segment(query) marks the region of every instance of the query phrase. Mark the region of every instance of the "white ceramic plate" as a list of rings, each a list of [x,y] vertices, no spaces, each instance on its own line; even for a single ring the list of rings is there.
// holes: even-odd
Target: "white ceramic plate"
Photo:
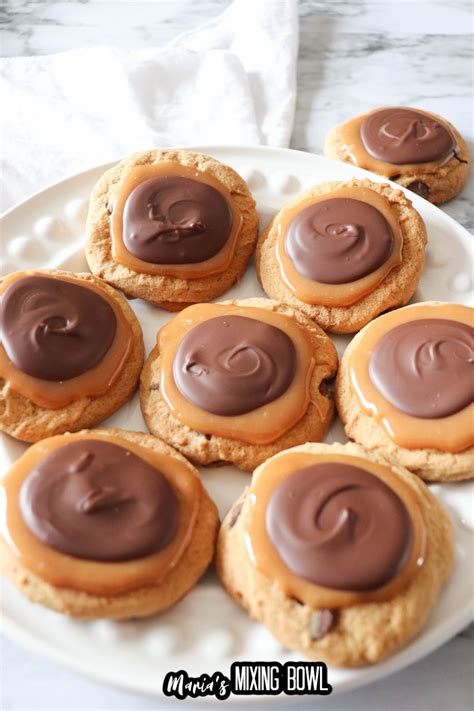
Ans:
[[[277,660],[281,662],[300,659],[299,655],[287,651],[260,625],[252,621],[222,590],[214,574],[210,571],[185,599],[168,612],[145,621],[122,622],[100,621],[86,623],[76,622],[28,602],[8,583],[4,582],[1,606],[5,633],[24,645],[95,679],[128,689],[161,696],[163,676],[169,671],[184,669],[192,676],[219,670],[228,673],[231,662],[237,660]],[[102,166],[64,181],[36,195],[9,211],[3,219],[5,272],[34,267],[52,267],[75,271],[87,271],[87,264],[83,253],[84,223],[89,195],[95,182],[108,166]],[[352,689],[381,678],[412,663],[441,645],[467,625],[472,617],[472,596],[473,524],[472,519],[473,483],[430,487],[451,513],[456,535],[456,565],[452,576],[431,616],[418,636],[407,647],[384,663],[356,670],[329,669],[329,679],[335,691]],[[263,224],[287,200],[313,184],[326,180],[368,176],[377,182],[382,179],[350,166],[311,154],[282,149],[223,147],[196,148],[234,167],[246,180],[255,197]],[[410,193],[411,198],[427,224],[430,242],[427,252],[427,263],[414,301],[435,299],[467,303],[471,288],[471,258],[470,235],[452,219],[436,207]],[[230,466],[202,470],[204,482],[223,515],[240,493],[250,477]],[[170,314],[135,300],[132,305],[142,324],[147,352],[153,346],[157,329],[170,318]],[[136,396],[105,424],[132,430],[145,430]],[[264,295],[257,282],[254,267],[250,267],[244,279],[224,297],[241,298]],[[27,446],[4,436],[2,464],[5,470]],[[346,441],[341,426],[335,422],[327,441]],[[255,697],[253,705],[283,701],[284,697]],[[349,338],[336,337],[337,349],[342,352]],[[239,697],[230,697],[229,702],[239,703]]]

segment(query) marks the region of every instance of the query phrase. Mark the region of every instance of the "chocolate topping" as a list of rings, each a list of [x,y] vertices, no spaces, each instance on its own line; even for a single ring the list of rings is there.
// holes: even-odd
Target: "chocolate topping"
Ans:
[[[269,537],[286,566],[296,575],[320,586],[349,591],[365,591],[377,589],[390,581],[405,564],[411,547],[412,527],[405,505],[395,492],[376,476],[356,466],[333,462],[324,462],[301,469],[288,476],[273,492],[266,511],[266,526]]]
[[[310,619],[310,629],[311,639],[316,641],[321,639],[335,627],[337,619],[337,610],[321,609],[313,612]]]
[[[210,259],[222,249],[230,235],[232,226],[232,213],[229,204],[220,192],[206,183],[188,178],[176,176],[150,178],[137,186],[130,194],[125,204],[123,216],[123,242],[130,253],[144,261],[157,264],[194,264]]]
[[[456,149],[456,143],[453,136],[446,126],[436,119],[419,111],[403,108],[387,108],[369,114],[362,122],[360,132],[362,143],[369,154],[377,159],[396,165],[437,161],[441,161],[454,154]]]
[[[314,281],[330,284],[343,284],[357,280],[376,270],[389,258],[392,252],[394,239],[390,226],[381,212],[371,205],[362,201],[348,198],[332,198],[311,205],[302,210],[290,223],[285,239],[285,249],[295,268],[300,274]]]
[[[434,419],[446,417],[460,411],[474,400],[474,328],[464,323],[446,319],[417,319],[397,326],[384,335],[377,343],[369,359],[369,377],[373,384],[385,399],[399,410],[414,417]]]
[[[291,384],[296,371],[296,349],[291,339],[279,328],[253,318],[238,316],[223,316],[206,320],[187,333],[177,349],[173,364],[173,375],[177,388],[186,399],[206,411],[223,416],[234,416],[249,412],[269,403],[283,394]]]
[[[72,442],[53,451],[36,466],[25,480],[20,491],[20,508],[25,523],[35,536],[48,546],[73,557],[106,562],[134,560],[157,552],[169,545],[177,530],[178,502],[175,494],[167,479],[156,469],[129,450],[107,441],[92,440]]]
[[[0,297],[1,342],[8,357],[19,370],[31,376],[48,381],[61,381],[76,377],[95,367],[104,357],[112,344],[116,330],[116,316],[110,304],[95,291],[80,284],[47,276],[26,276],[11,283]]]

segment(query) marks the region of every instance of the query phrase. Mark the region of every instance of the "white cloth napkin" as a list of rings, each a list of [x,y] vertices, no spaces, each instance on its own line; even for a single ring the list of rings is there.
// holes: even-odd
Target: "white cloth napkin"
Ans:
[[[161,49],[121,50],[105,47],[75,50],[46,56],[1,59],[0,76],[2,159],[0,212],[51,183],[98,164],[117,159],[133,151],[152,147],[221,144],[255,144],[288,145],[292,128],[296,89],[296,60],[298,45],[298,24],[296,0],[235,0],[220,16],[193,31],[182,34]]]

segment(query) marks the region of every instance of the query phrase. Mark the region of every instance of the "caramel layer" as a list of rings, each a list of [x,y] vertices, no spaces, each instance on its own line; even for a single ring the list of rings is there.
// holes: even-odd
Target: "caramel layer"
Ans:
[[[282,218],[278,225],[278,234],[275,248],[281,276],[286,285],[298,299],[306,303],[330,306],[348,306],[356,302],[376,288],[385,278],[391,270],[402,263],[403,235],[399,224],[388,200],[371,189],[359,187],[347,187],[338,189],[322,195],[311,197],[284,211]],[[302,210],[311,205],[334,198],[348,198],[368,203],[380,212],[388,222],[392,231],[394,240],[392,252],[388,259],[377,269],[366,276],[353,282],[341,284],[330,284],[313,281],[297,272],[285,249],[285,241],[287,229],[292,221]]]
[[[347,455],[325,454],[313,454],[305,452],[287,452],[272,458],[262,467],[253,482],[249,494],[251,505],[245,524],[245,539],[247,551],[251,561],[264,576],[277,582],[286,596],[294,597],[313,608],[343,608],[359,604],[384,601],[393,597],[405,588],[415,576],[424,562],[426,554],[426,531],[423,516],[414,491],[387,467],[361,458]],[[297,470],[323,462],[335,462],[347,464],[361,468],[378,477],[394,491],[404,503],[412,522],[413,536],[409,555],[400,572],[386,584],[376,590],[355,592],[338,590],[322,587],[297,576],[286,567],[269,538],[266,527],[266,509],[272,494],[282,481]]]
[[[168,161],[155,164],[141,165],[136,166],[122,178],[118,188],[118,192],[114,200],[113,212],[111,216],[112,251],[114,260],[132,270],[139,273],[173,277],[185,279],[197,279],[220,273],[229,268],[234,255],[237,241],[243,222],[243,216],[225,185],[208,173],[174,162]],[[232,212],[232,229],[224,247],[213,258],[194,264],[154,264],[136,257],[128,251],[123,241],[123,216],[125,204],[129,196],[138,185],[148,179],[167,176],[175,176],[187,178],[205,183],[221,193],[229,204]]]
[[[423,173],[434,173],[443,165],[450,161],[454,155],[450,155],[442,160],[433,161],[425,163],[394,164],[383,161],[370,155],[365,148],[361,139],[360,133],[361,125],[367,116],[380,110],[377,109],[373,111],[353,118],[340,126],[339,131],[340,138],[343,144],[342,149],[345,155],[344,157],[357,166],[383,175],[389,178],[402,175],[409,175]],[[440,119],[427,111],[422,112],[436,120]],[[445,129],[449,130],[447,124]]]
[[[388,332],[400,324],[419,319],[447,319],[473,325],[473,310],[465,306],[453,304],[441,304],[439,305],[415,305],[399,309],[379,317],[368,326],[356,338],[355,347],[350,355],[349,364],[350,380],[364,413],[375,418],[384,429],[389,437],[398,445],[409,449],[428,448],[454,453],[465,450],[474,444],[474,403],[452,415],[437,419],[424,419],[411,416],[399,411],[380,394],[371,381],[369,374],[369,360],[376,343]]]
[[[201,486],[197,476],[183,463],[173,458],[147,449],[120,437],[109,435],[88,433],[84,434],[69,434],[52,437],[31,446],[6,475],[0,485],[0,491],[4,513],[1,523],[1,535],[21,564],[33,573],[51,585],[97,595],[112,596],[138,589],[147,585],[158,585],[175,568],[187,547],[192,536],[198,513]],[[116,563],[90,561],[71,557],[47,546],[37,539],[24,523],[19,506],[19,494],[22,483],[37,463],[55,449],[73,441],[91,439],[104,440],[126,448],[159,470],[168,479],[176,494],[179,504],[179,521],[177,533],[167,547],[155,554],[139,559]]]
[[[102,360],[97,366],[79,376],[62,381],[46,381],[31,376],[17,369],[8,357],[2,345],[0,343],[0,378],[6,380],[12,389],[41,407],[52,410],[61,408],[80,398],[89,397],[99,397],[106,394],[117,381],[122,371],[132,346],[132,329],[115,300],[111,298],[107,292],[92,282],[68,276],[54,276],[55,279],[72,282],[97,293],[110,304],[114,311],[117,323],[115,336],[111,346]],[[0,287],[0,294],[14,281],[28,275],[42,274],[33,270],[12,273],[4,278]],[[95,315],[91,314],[91,320]]]
[[[161,361],[160,378],[161,393],[172,413],[184,424],[196,431],[234,439],[252,444],[266,444],[274,441],[291,429],[304,416],[310,401],[309,386],[315,363],[310,335],[291,317],[261,308],[214,304],[199,304],[187,308],[165,325],[159,332],[157,338]],[[280,329],[292,339],[297,353],[297,363],[295,376],[288,389],[274,401],[245,414],[229,417],[218,415],[205,411],[186,400],[176,386],[173,375],[173,363],[178,346],[186,334],[197,325],[209,319],[224,315],[234,315],[257,319]]]

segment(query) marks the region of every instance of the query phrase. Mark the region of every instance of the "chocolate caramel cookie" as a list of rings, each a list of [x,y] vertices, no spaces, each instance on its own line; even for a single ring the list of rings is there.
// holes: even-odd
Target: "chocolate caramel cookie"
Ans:
[[[427,237],[423,220],[403,193],[387,185],[353,179],[349,182],[330,182],[315,186],[284,206],[262,232],[257,243],[256,256],[257,275],[266,293],[272,298],[280,300],[302,311],[323,329],[339,333],[350,333],[358,330],[383,311],[406,304],[416,289],[424,263],[424,253]]]
[[[129,400],[136,388],[144,356],[143,338],[139,323],[123,295],[89,274],[79,274],[53,270],[31,270],[13,273],[4,278],[0,286],[1,341],[0,346],[0,428],[18,439],[34,442],[46,437],[95,425],[111,415]]]
[[[204,465],[219,462],[231,462],[245,470],[250,470],[273,454],[291,445],[324,437],[333,417],[332,395],[326,383],[335,376],[337,365],[337,355],[333,344],[323,331],[300,312],[283,304],[265,299],[249,299],[241,301],[195,305],[184,310],[159,331],[156,345],[145,364],[141,377],[141,407],[148,428],[194,461]]]
[[[218,538],[216,561],[219,576],[226,590],[255,619],[263,623],[282,644],[310,658],[338,666],[351,667],[375,663],[394,653],[416,634],[432,609],[451,570],[453,561],[453,536],[449,517],[422,481],[399,465],[390,465],[381,457],[351,443],[345,445],[305,444],[277,454],[258,467],[249,486],[224,519]]]
[[[92,272],[132,298],[140,298],[172,311],[178,310],[192,303],[209,301],[221,295],[242,277],[255,245],[258,223],[255,202],[244,181],[233,169],[208,156],[189,151],[168,149],[143,152],[132,155],[104,174],[92,193],[87,224],[86,256]]]
[[[466,306],[426,301],[381,316],[362,330],[350,343],[343,356],[336,384],[337,407],[348,437],[358,442],[370,451],[384,456],[389,462],[403,466],[425,479],[432,481],[453,481],[474,477],[474,344],[473,309]]]
[[[453,126],[437,115],[406,107],[389,107],[377,109],[349,120],[333,128],[326,137],[324,152],[328,156],[380,174],[408,188],[422,197],[436,204],[443,203],[456,195],[465,185],[471,161],[470,153],[464,140]]]
[[[59,612],[82,619],[144,617],[165,610],[185,595],[207,568],[213,556],[218,524],[217,509],[201,484],[198,472],[179,454],[160,440],[148,435],[112,429],[98,429],[48,438],[28,449],[1,481],[5,506],[0,540],[2,568],[27,598]]]

